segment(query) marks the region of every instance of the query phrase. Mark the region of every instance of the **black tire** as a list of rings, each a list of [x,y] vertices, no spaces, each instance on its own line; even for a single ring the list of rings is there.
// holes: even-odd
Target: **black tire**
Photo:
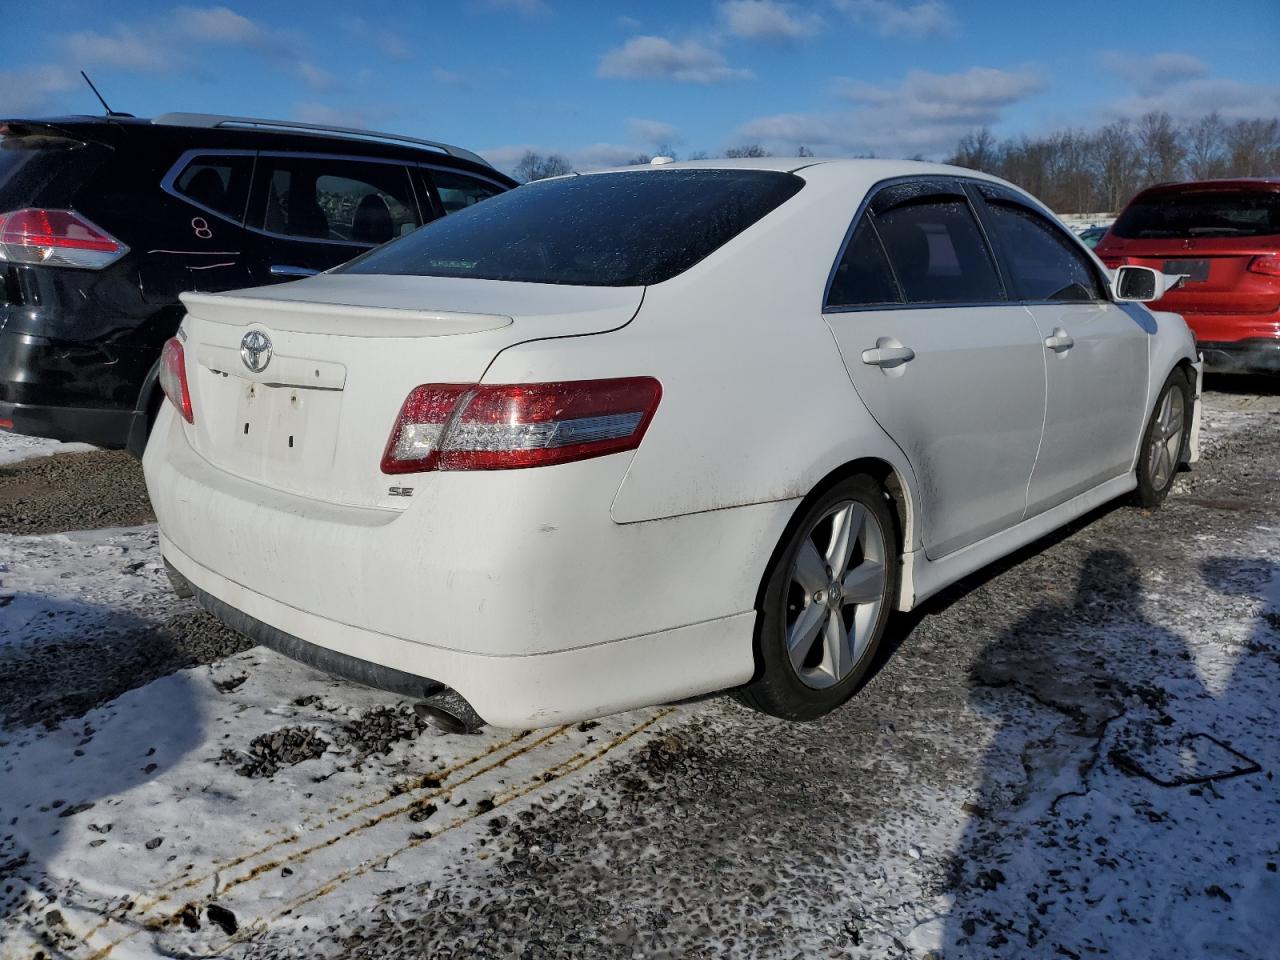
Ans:
[[[896,598],[899,580],[899,549],[895,518],[883,488],[868,476],[854,476],[839,482],[818,496],[796,517],[775,554],[763,583],[755,639],[757,676],[734,694],[742,703],[759,711],[788,720],[813,720],[833,710],[854,695],[873,662]],[[793,576],[801,550],[822,540],[835,540],[833,512],[852,504],[861,505],[878,528],[882,549],[873,549],[871,524],[864,522],[868,546],[851,547],[852,558],[845,570],[865,569],[862,564],[875,564],[874,553],[883,552],[883,592],[877,609],[870,604],[841,606],[844,597],[819,603]],[[812,604],[817,616],[832,617],[838,608],[843,628],[861,615],[870,628],[857,634],[866,639],[848,643],[850,671],[831,670],[831,678],[821,677],[822,664],[809,665],[812,656],[796,667],[789,652],[787,635],[802,609]],[[830,618],[813,643],[827,645]],[[824,551],[820,550],[829,581],[836,582]],[[830,650],[818,651],[824,662]],[[827,686],[813,686],[816,677]],[[810,680],[801,676],[807,669]]]
[[[1192,416],[1191,385],[1183,369],[1175,369],[1169,376],[1158,395],[1142,437],[1136,473],[1138,484],[1133,496],[1135,503],[1145,509],[1156,509],[1163,503],[1173,485],[1180,465],[1185,461]],[[1176,451],[1167,453],[1163,466],[1158,465],[1153,443],[1157,431],[1163,429],[1162,418],[1166,400],[1171,397],[1170,413],[1180,413]],[[1166,451],[1170,444],[1166,441]]]

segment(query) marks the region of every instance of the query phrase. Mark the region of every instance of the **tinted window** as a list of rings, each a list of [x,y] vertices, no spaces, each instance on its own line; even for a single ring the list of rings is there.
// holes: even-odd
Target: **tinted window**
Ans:
[[[381,244],[411,232],[421,224],[407,169],[398,165],[334,159],[259,157],[257,178],[265,184],[265,196],[260,196],[261,209],[254,222],[269,232],[298,237],[369,244]]]
[[[855,306],[894,303],[902,303],[902,298],[894,278],[886,255],[872,220],[870,213],[864,215],[853,234],[832,280],[828,301],[829,306]]]
[[[1009,270],[1013,295],[1024,300],[1062,300],[1073,301],[1102,299],[1095,273],[1084,253],[1062,235],[1060,231],[1039,215],[1019,205],[996,201],[987,202],[995,234],[994,241],[1001,250]]]
[[[989,250],[965,201],[948,197],[916,200],[888,209],[876,217],[876,225],[907,303],[979,303],[1005,299]]]
[[[495,185],[458,174],[434,170],[426,172],[433,182],[445,213],[450,214],[502,192],[501,188]]]
[[[0,211],[31,204],[45,186],[65,171],[75,155],[84,147],[81,143],[61,137],[36,134],[0,136]]]
[[[1280,191],[1207,190],[1158,194],[1135,199],[1111,228],[1113,234],[1122,238],[1141,239],[1268,236],[1280,234]]]
[[[253,167],[253,156],[205,156],[193,158],[175,179],[173,185],[175,192],[203,207],[239,222],[243,220]]]
[[[530,183],[435,221],[397,243],[347,264],[342,272],[462,277],[563,284],[620,286],[656,284],[688,269],[795,194],[804,182],[789,173],[741,170],[666,170],[576,176]]]

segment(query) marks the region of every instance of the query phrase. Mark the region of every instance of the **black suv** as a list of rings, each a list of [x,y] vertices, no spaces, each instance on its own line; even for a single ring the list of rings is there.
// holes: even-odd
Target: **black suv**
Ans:
[[[473,153],[446,144],[366,131],[274,121],[169,113],[149,121],[117,116],[0,121],[0,429],[142,453],[161,394],[156,383],[160,347],[175,333],[183,312],[177,296],[184,291],[215,292],[288,280],[325,270],[432,220],[517,185]]]

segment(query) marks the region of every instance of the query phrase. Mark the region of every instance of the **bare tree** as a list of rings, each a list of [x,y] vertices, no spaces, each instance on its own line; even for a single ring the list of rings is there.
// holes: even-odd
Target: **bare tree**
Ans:
[[[1235,176],[1262,176],[1280,171],[1280,120],[1275,119],[1265,120],[1238,120],[1227,132],[1226,139],[1229,158],[1229,174]]]
[[[994,136],[987,127],[963,135],[954,153],[948,162],[956,165],[978,170],[994,172],[999,167],[1000,155],[999,147]]]
[[[760,144],[750,144],[742,146],[728,149],[725,153],[725,158],[762,158],[770,156],[769,152],[764,149]]]
[[[1153,111],[1140,118],[1137,125],[1137,137],[1142,159],[1144,185],[1175,180],[1179,179],[1186,151],[1177,129],[1168,113],[1163,111]]]
[[[813,151],[806,146],[802,145],[798,148],[796,156],[802,158],[807,158],[812,157],[815,155]]]
[[[565,157],[556,153],[544,155],[528,149],[514,168],[514,177],[524,182],[530,182],[551,177],[573,173],[573,168]]]
[[[1098,194],[1095,202],[1099,210],[1117,212],[1125,201],[1135,192],[1137,184],[1136,171],[1138,163],[1138,153],[1133,134],[1127,122],[1122,120],[1103,126],[1095,136],[1094,164],[1098,187]]]
[[[1215,111],[1186,126],[1184,136],[1187,147],[1187,172],[1193,179],[1200,180],[1220,177],[1224,174],[1227,165],[1226,144],[1226,125]]]

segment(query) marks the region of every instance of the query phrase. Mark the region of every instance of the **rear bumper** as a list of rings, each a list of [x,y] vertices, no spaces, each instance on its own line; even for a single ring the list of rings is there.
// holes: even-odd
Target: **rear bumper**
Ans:
[[[134,426],[135,414],[132,410],[116,410],[96,408],[48,406],[16,403],[0,401],[0,421],[10,421],[13,427],[4,427],[15,433],[70,442],[82,442],[109,449],[124,448]]]
[[[745,682],[753,675],[754,603],[762,572],[795,506],[791,501],[723,510],[659,521],[621,525],[611,521],[608,507],[630,460],[624,455],[534,470],[425,475],[407,510],[397,511],[314,502],[236,477],[208,463],[192,450],[169,406],[165,406],[147,449],[143,467],[161,531],[162,555],[230,624],[293,657],[407,695],[420,695],[432,680],[458,690],[487,722],[502,726],[541,726],[719,690]],[[386,680],[398,674],[423,681]]]
[[[1274,338],[1255,338],[1226,342],[1199,342],[1197,346],[1203,357],[1206,369],[1213,372],[1264,373],[1280,373],[1280,337]]]
[[[232,629],[299,662],[345,678],[420,699],[444,684],[460,693],[486,722],[499,727],[532,728],[576,721],[719,690],[745,682],[753,672],[751,650],[754,612],[576,649],[529,655],[489,656],[433,646],[376,633],[309,614],[218,575],[191,560],[161,536],[163,556],[191,583],[201,604]]]

